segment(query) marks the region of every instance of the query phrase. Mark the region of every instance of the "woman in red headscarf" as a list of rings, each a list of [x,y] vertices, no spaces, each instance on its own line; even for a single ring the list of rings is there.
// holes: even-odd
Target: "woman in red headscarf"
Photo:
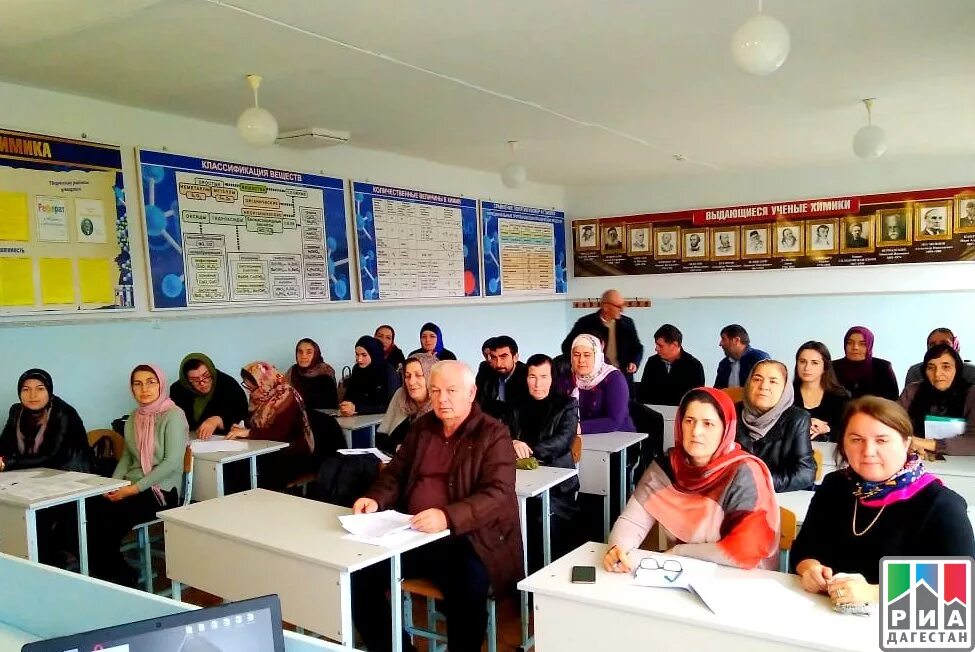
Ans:
[[[629,572],[633,570],[627,554],[644,540],[654,524],[659,523],[667,538],[670,554],[701,559],[739,568],[776,568],[779,531],[779,512],[769,471],[760,459],[742,450],[735,440],[737,418],[733,402],[724,392],[707,386],[689,391],[682,399],[675,421],[675,445],[663,459],[653,462],[644,474],[609,537],[610,548],[603,559],[607,571]]]

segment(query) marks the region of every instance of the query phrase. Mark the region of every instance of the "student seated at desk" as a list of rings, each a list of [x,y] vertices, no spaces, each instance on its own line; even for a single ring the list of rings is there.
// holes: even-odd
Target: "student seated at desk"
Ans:
[[[73,407],[54,394],[52,377],[44,370],[35,368],[25,371],[18,380],[19,402],[11,406],[6,423],[0,435],[0,472],[39,468],[46,468],[89,473],[94,473],[93,455],[82,420]],[[64,567],[67,563],[62,551],[77,553],[77,514],[74,504],[39,510],[36,514],[40,562]]]
[[[874,395],[896,401],[899,393],[897,381],[890,362],[873,356],[874,334],[867,328],[860,326],[853,326],[846,332],[844,339],[845,357],[834,361],[834,368],[839,381],[850,393],[853,398],[868,395]]]
[[[850,467],[827,474],[813,497],[801,529],[791,551],[792,570],[801,576],[803,588],[811,593],[827,593],[836,604],[868,604],[878,602],[879,560],[885,556],[975,556],[975,541],[963,498],[943,485],[941,480],[926,470],[916,453],[910,451],[912,424],[909,416],[899,404],[873,396],[855,400],[849,405],[845,419],[844,434],[837,450]],[[833,576],[839,572],[851,574],[849,578],[833,580]]]
[[[939,344],[948,344],[961,355],[960,348],[960,342],[951,329],[946,327],[942,327],[932,330],[929,334],[926,341],[926,348],[929,349]],[[923,381],[924,373],[924,363],[920,362],[913,365],[909,368],[905,378],[905,388],[912,383]],[[964,362],[962,368],[962,374],[965,380],[971,384],[975,385],[975,366],[968,362]]]
[[[480,652],[484,640],[487,623],[486,599],[490,592],[499,599],[509,594],[524,575],[522,557],[523,553],[515,483],[515,458],[507,427],[481,411],[475,402],[474,373],[463,363],[448,360],[433,367],[429,384],[433,412],[418,419],[389,465],[385,467],[370,490],[354,503],[354,513],[371,513],[383,509],[397,509],[412,514],[412,529],[433,534],[449,529],[451,535],[408,552],[402,558],[403,578],[421,577],[431,580],[444,594],[448,647],[453,652]],[[387,596],[389,568],[376,564],[352,574],[353,620],[369,651],[379,652],[391,649],[391,615]],[[414,649],[404,631],[404,650]]]
[[[849,392],[839,383],[832,365],[831,355],[828,349],[822,342],[808,341],[799,347],[796,357],[794,388],[795,398],[793,406],[807,410],[810,415],[810,436],[813,441],[834,442],[841,436],[842,415],[845,407],[850,398]]]
[[[228,439],[245,438],[286,442],[290,445],[281,451],[261,456],[258,460],[260,487],[280,491],[290,482],[301,475],[315,470],[315,441],[311,425],[300,394],[291,386],[274,366],[264,361],[255,361],[241,369],[242,385],[250,394],[249,414],[245,427],[234,426],[228,435]]]
[[[745,451],[735,442],[736,416],[734,404],[724,392],[707,386],[689,391],[682,400],[675,418],[675,445],[664,458],[654,461],[644,474],[610,534],[604,566],[609,572],[633,572],[628,554],[644,540],[655,523],[659,523],[666,532],[670,554],[696,558],[745,569],[776,567],[779,526],[779,512],[769,471],[761,460]]]
[[[377,429],[377,447],[391,455],[400,447],[413,423],[419,418],[432,410],[428,389],[428,384],[432,367],[439,361],[431,354],[417,354],[406,359],[402,367],[402,386],[394,393],[382,422]]]
[[[392,397],[399,385],[400,381],[395,370],[385,362],[381,343],[375,337],[363,336],[357,340],[355,347],[355,357],[356,363],[351,370],[351,374],[345,381],[345,392],[343,401],[339,405],[340,416],[352,416],[358,414],[378,414],[385,413]]]
[[[231,376],[217,369],[210,358],[202,353],[190,353],[184,357],[180,364],[179,380],[170,387],[171,400],[184,411],[190,429],[201,439],[209,439],[213,434],[223,435],[234,425],[245,419],[247,414],[247,398],[237,381]]]
[[[395,331],[392,326],[385,324],[378,327],[374,333],[374,337],[382,343],[385,361],[389,365],[395,370],[399,370],[406,360],[402,350],[395,343]]]
[[[156,365],[143,364],[134,368],[130,375],[130,388],[138,407],[125,422],[125,446],[113,476],[118,479],[128,480],[131,484],[88,501],[87,528],[91,576],[129,586],[136,586],[137,574],[125,561],[120,550],[121,541],[134,525],[154,519],[158,511],[176,506],[178,502],[177,487],[181,485],[184,455],[187,444],[188,426],[184,412],[169,398],[165,375]]]
[[[596,336],[589,334],[581,334],[574,338],[570,351],[572,370],[576,387],[573,392],[579,403],[581,426],[583,434],[616,432],[634,432],[634,426],[629,413],[629,388],[625,377],[620,371],[605,361],[602,344]]]
[[[292,365],[286,375],[286,379],[302,397],[306,410],[327,409],[336,409],[338,405],[338,399],[334,368],[324,361],[320,347],[315,341],[309,338],[303,338],[296,344],[296,364]]]
[[[744,393],[744,400],[739,410],[737,430],[737,441],[744,449],[760,458],[767,466],[772,476],[776,493],[808,489],[814,485],[816,470],[809,433],[811,426],[809,412],[794,406],[794,388],[788,381],[788,373],[784,364],[774,360],[765,360],[756,364],[749,375]]]
[[[411,352],[410,355],[421,353],[430,353],[436,356],[440,360],[457,360],[456,355],[452,352],[444,348],[442,332],[439,326],[431,322],[427,322],[421,327],[419,337],[421,347]]]
[[[951,455],[975,455],[975,389],[960,373],[963,363],[958,353],[949,344],[938,344],[927,351],[923,360],[924,380],[907,385],[898,402],[907,410],[914,428],[913,449]],[[964,432],[957,436],[945,439],[926,439],[925,419],[929,416],[965,419]]]
[[[533,457],[543,465],[569,469],[575,468],[572,452],[572,444],[579,430],[578,402],[570,396],[558,393],[553,384],[553,367],[551,358],[543,354],[534,354],[527,361],[527,385],[529,397],[514,409],[510,425],[515,453],[518,460]],[[573,522],[578,515],[577,495],[580,485],[577,475],[550,489],[552,519],[552,537],[553,559],[561,557],[582,542],[576,541]]]

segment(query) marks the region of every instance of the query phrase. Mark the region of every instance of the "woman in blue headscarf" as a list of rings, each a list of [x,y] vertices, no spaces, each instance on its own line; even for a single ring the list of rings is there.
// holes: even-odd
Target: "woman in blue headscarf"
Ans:
[[[417,349],[410,353],[411,356],[423,353],[427,353],[435,355],[440,360],[457,360],[456,355],[452,352],[444,348],[441,329],[435,323],[429,322],[423,325],[420,330],[420,340],[421,348]]]
[[[400,384],[399,378],[395,371],[385,360],[383,344],[373,336],[362,336],[356,341],[355,352],[356,365],[352,368],[351,375],[345,381],[345,390],[344,399],[339,405],[340,414],[347,417],[356,414],[382,414],[386,412],[391,398]]]

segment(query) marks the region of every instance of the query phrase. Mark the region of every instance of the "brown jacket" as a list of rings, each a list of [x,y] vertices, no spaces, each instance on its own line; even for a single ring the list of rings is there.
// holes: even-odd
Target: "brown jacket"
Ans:
[[[524,577],[522,541],[515,487],[515,457],[508,428],[499,421],[485,414],[474,404],[468,417],[452,435],[458,443],[448,481],[450,502],[444,509],[452,536],[468,536],[475,551],[486,567],[495,595],[502,595],[514,589],[515,583]],[[416,479],[417,468],[426,451],[443,436],[442,424],[435,414],[429,412],[415,422],[392,460],[380,474],[366,496],[377,501],[380,509],[397,508],[404,510]]]

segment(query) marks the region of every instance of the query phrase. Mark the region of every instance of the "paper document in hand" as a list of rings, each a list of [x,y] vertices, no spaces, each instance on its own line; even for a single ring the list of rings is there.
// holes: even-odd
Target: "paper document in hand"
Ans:
[[[410,529],[397,531],[380,537],[368,537],[349,534],[344,536],[345,539],[358,542],[385,548],[395,548],[408,543],[415,539],[425,537],[426,533]]]
[[[339,519],[344,529],[354,535],[370,538],[382,537],[389,534],[410,529],[411,515],[392,510],[387,510],[366,514],[348,515],[340,516]]]
[[[382,463],[388,463],[392,458],[377,448],[360,448],[338,449],[336,452],[342,455],[356,455],[371,454],[378,458]]]
[[[248,449],[246,442],[236,440],[212,439],[210,440],[193,440],[190,445],[193,452],[199,454],[203,453],[222,452],[242,452]]]
[[[966,419],[962,418],[957,418],[934,416],[925,416],[924,428],[925,432],[925,438],[932,439],[946,439],[958,436],[964,434],[966,427]]]

